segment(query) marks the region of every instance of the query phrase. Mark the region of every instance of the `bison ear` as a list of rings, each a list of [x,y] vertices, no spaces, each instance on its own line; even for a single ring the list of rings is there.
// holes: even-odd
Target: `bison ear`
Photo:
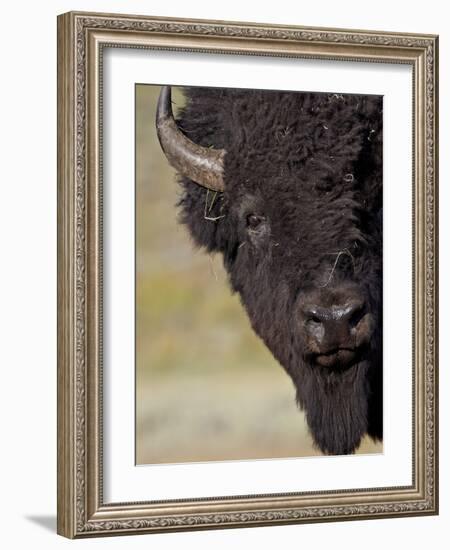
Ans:
[[[183,189],[182,195],[178,205],[180,212],[179,216],[180,222],[186,225],[196,245],[205,248],[209,252],[223,252],[227,247],[227,243],[231,235],[229,234],[228,211],[225,202],[225,198],[224,194],[204,188],[183,177],[180,182]]]

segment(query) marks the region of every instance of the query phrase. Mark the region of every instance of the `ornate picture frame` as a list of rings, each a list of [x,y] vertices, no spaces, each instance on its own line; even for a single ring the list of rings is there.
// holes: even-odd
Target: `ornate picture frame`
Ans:
[[[159,18],[136,16],[69,12],[58,17],[58,533],[68,538],[158,532],[425,515],[438,514],[438,347],[437,342],[438,242],[438,36],[428,35],[266,25],[262,24]],[[202,55],[223,54],[406,65],[412,69],[412,228],[412,340],[410,353],[412,366],[412,429],[411,484],[322,490],[197,498],[153,499],[150,489],[146,501],[106,502],[104,498],[103,323],[103,136],[102,117],[103,53],[108,48],[140,49],[147,51],[195,52]]]

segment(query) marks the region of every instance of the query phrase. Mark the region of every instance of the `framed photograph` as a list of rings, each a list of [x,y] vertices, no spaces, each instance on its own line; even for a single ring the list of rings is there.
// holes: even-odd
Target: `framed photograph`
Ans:
[[[71,12],[58,17],[58,533],[70,538],[137,533],[436,514],[438,510],[437,325],[437,106],[438,84],[437,36]]]

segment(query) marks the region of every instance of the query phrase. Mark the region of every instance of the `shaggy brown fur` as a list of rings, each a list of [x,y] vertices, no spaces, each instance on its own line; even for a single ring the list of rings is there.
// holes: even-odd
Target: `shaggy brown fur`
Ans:
[[[210,252],[222,252],[232,290],[238,293],[254,329],[294,381],[299,406],[305,410],[308,424],[316,444],[325,454],[353,453],[366,433],[379,440],[382,436],[382,97],[370,96],[203,88],[186,90],[187,104],[178,122],[181,130],[193,141],[204,146],[225,149],[225,192],[218,195],[207,217],[215,220],[205,219],[205,203],[211,204],[213,193],[185,178],[181,178],[182,196],[179,205],[182,221],[189,229],[196,243]],[[373,321],[369,342],[359,350],[358,358],[350,364],[323,367],[315,361],[306,343],[304,321],[300,313],[301,305],[315,291],[324,301],[348,285],[364,299],[365,310]]]

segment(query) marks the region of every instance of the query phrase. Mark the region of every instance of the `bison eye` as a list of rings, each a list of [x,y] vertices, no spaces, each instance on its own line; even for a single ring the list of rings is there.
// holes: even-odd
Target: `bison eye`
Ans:
[[[252,230],[254,230],[258,229],[261,224],[265,221],[265,217],[260,215],[251,214],[247,216],[247,227]]]

